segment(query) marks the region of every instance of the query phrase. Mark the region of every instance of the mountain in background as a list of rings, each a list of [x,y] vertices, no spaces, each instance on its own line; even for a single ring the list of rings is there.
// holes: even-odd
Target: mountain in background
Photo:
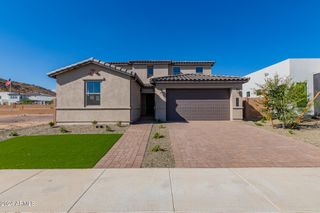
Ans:
[[[26,94],[37,93],[45,94],[50,96],[54,96],[56,95],[55,92],[52,91],[48,89],[38,86],[31,84],[24,83],[13,81],[12,82],[12,92],[22,93]],[[5,85],[6,80],[1,78],[0,79],[0,92],[1,92],[9,91],[9,87],[8,89]]]

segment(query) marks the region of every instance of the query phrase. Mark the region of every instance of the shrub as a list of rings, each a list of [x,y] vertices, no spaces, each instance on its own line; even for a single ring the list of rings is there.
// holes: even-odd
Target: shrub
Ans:
[[[52,127],[56,126],[55,125],[55,124],[52,120],[50,123],[49,121],[49,126]]]
[[[258,126],[263,126],[263,124],[258,122],[254,122],[255,125]]]
[[[164,125],[160,125],[159,128],[162,129],[166,128]]]
[[[95,120],[93,122],[92,120],[92,125],[97,125],[98,122]]]
[[[68,133],[70,131],[66,130],[66,128],[62,126],[61,128],[60,126],[60,132],[63,133]]]
[[[119,120],[116,124],[116,126],[121,127],[122,127],[122,122],[120,121]]]
[[[307,104],[308,100],[308,96],[306,88],[306,83],[304,82],[293,83],[290,78],[280,78],[277,74],[272,78],[267,78],[264,85],[259,85],[262,93],[263,99],[262,103],[264,107],[263,111],[266,115],[267,118],[273,119],[277,119],[282,122],[284,128],[291,128],[295,126],[295,121],[298,116],[300,112]]]
[[[290,130],[288,130],[289,135],[290,134],[294,134],[294,132],[291,128]]]
[[[159,144],[158,144],[154,146],[151,151],[154,152],[162,151],[161,150],[161,148]]]
[[[163,138],[165,137],[158,132],[156,132],[153,137],[154,139],[158,139]]]
[[[114,130],[108,125],[106,125],[106,131],[113,132]]]
[[[18,133],[15,131],[11,131],[9,134],[9,136],[18,136]]]

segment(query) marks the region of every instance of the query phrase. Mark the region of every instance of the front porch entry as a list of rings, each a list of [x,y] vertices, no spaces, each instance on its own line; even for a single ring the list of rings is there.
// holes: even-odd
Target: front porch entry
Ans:
[[[141,94],[141,112],[141,116],[143,117],[154,118],[155,114],[155,97],[154,93],[149,93],[147,94]]]

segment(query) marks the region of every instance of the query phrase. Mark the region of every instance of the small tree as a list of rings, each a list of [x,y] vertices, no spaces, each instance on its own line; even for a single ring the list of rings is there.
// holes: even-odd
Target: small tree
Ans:
[[[308,96],[306,90],[306,83],[293,83],[290,78],[280,78],[277,74],[272,78],[267,78],[264,85],[259,85],[261,93],[263,97],[262,103],[264,107],[263,111],[268,119],[271,120],[276,119],[280,120],[285,128],[289,128],[293,127],[295,120],[302,108],[306,106],[308,101]]]

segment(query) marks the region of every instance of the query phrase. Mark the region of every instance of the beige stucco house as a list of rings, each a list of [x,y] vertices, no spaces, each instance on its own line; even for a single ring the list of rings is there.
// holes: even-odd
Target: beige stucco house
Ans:
[[[214,61],[182,61],[160,60],[142,60],[123,62],[105,62],[91,58],[75,64],[61,68],[49,73],[48,76],[55,78],[57,83],[56,94],[56,122],[61,123],[88,123],[94,121],[104,123],[121,121],[128,123],[134,122],[143,117],[147,117],[163,121],[213,120],[237,120],[242,119],[242,85],[249,79],[235,76],[223,76],[211,75],[211,71]]]

